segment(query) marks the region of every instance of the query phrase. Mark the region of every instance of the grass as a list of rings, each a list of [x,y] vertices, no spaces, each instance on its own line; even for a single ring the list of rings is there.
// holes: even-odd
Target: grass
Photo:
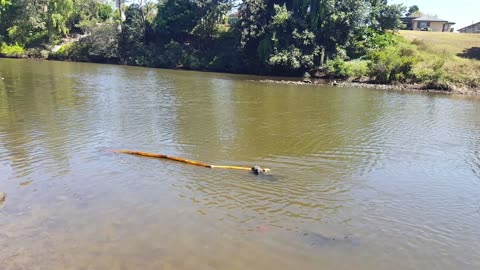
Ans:
[[[433,53],[440,54],[455,55],[460,56],[471,51],[476,51],[475,48],[480,49],[480,35],[478,34],[457,33],[445,32],[410,31],[406,30],[400,31],[400,35],[408,40],[415,42],[423,42],[426,46],[425,50]],[[478,56],[477,60],[480,60],[480,54]]]
[[[400,35],[414,44],[422,56],[423,61],[419,64],[418,68],[426,68],[434,66],[436,62],[442,61],[444,63],[441,68],[445,73],[445,78],[449,84],[459,87],[463,87],[476,89],[480,89],[480,35],[476,34],[452,33],[415,31],[400,31]]]

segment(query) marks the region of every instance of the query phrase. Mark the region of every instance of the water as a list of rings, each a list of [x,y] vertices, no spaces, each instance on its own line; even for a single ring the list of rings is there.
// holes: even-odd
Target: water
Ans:
[[[0,126],[0,191],[7,193],[7,200],[0,208],[0,261],[3,269],[366,269],[480,269],[480,103],[478,99],[360,89],[284,85],[255,82],[256,77],[90,64],[0,59]],[[111,149],[129,149],[163,153],[220,165],[259,166],[272,168],[271,176],[257,177],[245,172],[202,168],[173,162],[112,153]]]

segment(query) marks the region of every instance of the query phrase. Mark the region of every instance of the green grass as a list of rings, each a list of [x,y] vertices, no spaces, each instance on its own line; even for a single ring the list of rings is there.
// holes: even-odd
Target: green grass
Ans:
[[[415,70],[421,72],[431,69],[436,66],[439,62],[443,63],[440,68],[445,74],[442,76],[447,84],[457,87],[480,89],[480,35],[476,34],[454,33],[433,32],[413,31],[400,31],[400,35],[416,46],[421,57],[422,61],[416,65]]]

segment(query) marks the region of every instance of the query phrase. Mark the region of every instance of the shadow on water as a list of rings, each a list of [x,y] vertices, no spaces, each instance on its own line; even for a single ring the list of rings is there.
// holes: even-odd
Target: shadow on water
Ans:
[[[315,247],[323,247],[327,248],[338,247],[357,247],[361,245],[359,240],[348,235],[329,236],[319,233],[310,231],[308,232],[304,232],[301,234],[299,236],[304,243],[310,246]]]
[[[255,175],[251,173],[254,178],[254,180],[265,182],[274,182],[278,181],[279,178],[277,177],[280,177],[274,174],[263,174]]]
[[[480,47],[472,47],[467,49],[465,49],[462,53],[456,54],[460,57],[471,59],[473,59],[480,60]]]

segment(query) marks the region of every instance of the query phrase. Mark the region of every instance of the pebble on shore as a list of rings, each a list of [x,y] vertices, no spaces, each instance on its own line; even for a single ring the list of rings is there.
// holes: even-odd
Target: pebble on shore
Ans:
[[[4,192],[0,192],[0,204],[4,202],[6,198],[6,194]]]

